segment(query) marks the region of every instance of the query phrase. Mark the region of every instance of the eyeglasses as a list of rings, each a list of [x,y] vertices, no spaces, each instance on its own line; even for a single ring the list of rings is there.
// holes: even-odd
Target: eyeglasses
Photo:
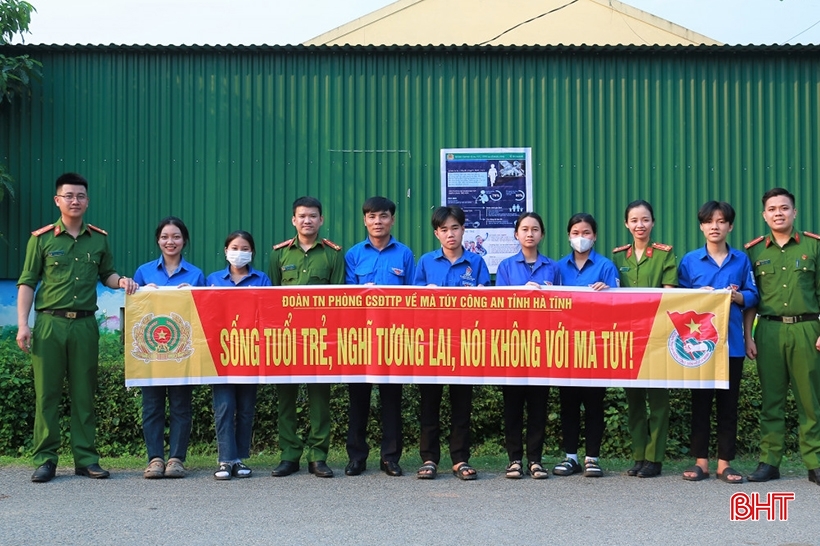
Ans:
[[[57,194],[57,196],[63,198],[67,202],[71,202],[76,201],[81,203],[86,201],[89,197],[85,194],[72,194],[64,194],[63,195]]]

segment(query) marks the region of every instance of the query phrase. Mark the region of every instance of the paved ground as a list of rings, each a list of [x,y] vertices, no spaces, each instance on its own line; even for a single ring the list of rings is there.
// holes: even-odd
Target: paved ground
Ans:
[[[108,481],[73,476],[73,468],[59,467],[57,479],[43,485],[29,482],[32,469],[0,467],[0,545],[79,544],[115,545],[120,544],[467,544],[568,544],[595,545],[682,544],[797,545],[820,544],[820,487],[809,482],[803,473],[766,484],[727,485],[713,478],[699,483],[684,482],[677,474],[651,479],[630,478],[610,472],[601,480],[579,477],[509,480],[499,473],[483,472],[476,482],[461,482],[448,473],[431,482],[410,477],[391,478],[373,469],[358,477],[344,477],[340,467],[334,479],[320,479],[302,472],[286,478],[269,478],[270,468],[258,468],[251,479],[216,482],[209,471],[195,471],[183,480],[143,480],[140,471],[116,471]],[[759,493],[794,492],[796,499],[789,503],[788,521],[730,521],[730,497],[734,492]]]

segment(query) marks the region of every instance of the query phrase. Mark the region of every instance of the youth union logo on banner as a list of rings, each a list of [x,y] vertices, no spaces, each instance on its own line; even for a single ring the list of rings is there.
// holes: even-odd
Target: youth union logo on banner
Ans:
[[[719,339],[718,333],[711,319],[715,317],[714,313],[698,313],[694,311],[687,311],[683,313],[673,312],[666,312],[675,328],[670,335],[667,346],[672,358],[681,365],[688,368],[697,368],[709,360],[713,354]]]
[[[133,348],[130,354],[143,362],[176,360],[178,362],[192,355],[194,351],[191,338],[192,332],[190,323],[185,321],[179,314],[172,313],[168,316],[150,314],[145,315],[133,328],[132,332]]]

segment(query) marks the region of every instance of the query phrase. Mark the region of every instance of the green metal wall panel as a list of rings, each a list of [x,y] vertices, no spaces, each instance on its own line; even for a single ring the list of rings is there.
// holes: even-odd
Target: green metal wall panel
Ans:
[[[564,228],[571,213],[587,210],[599,220],[599,251],[629,241],[622,219],[625,205],[633,199],[646,198],[656,207],[656,239],[675,245],[680,255],[702,243],[695,216],[699,204],[710,199],[729,200],[739,212],[731,242],[735,247],[765,230],[759,198],[767,188],[782,184],[798,195],[799,228],[820,230],[818,177],[820,110],[820,47],[601,47],[505,48],[101,47],[17,46],[0,50],[9,53],[24,51],[43,62],[43,80],[34,86],[32,97],[0,109],[0,156],[19,182],[17,200],[0,202],[0,228],[9,244],[0,244],[0,279],[18,277],[29,231],[56,219],[52,183],[62,171],[76,170],[90,179],[88,220],[110,231],[118,265],[125,274],[158,254],[152,234],[159,219],[173,213],[188,223],[192,239],[186,256],[208,272],[221,267],[224,235],[238,227],[252,231],[258,242],[257,266],[266,269],[270,246],[292,235],[290,203],[301,195],[315,195],[326,205],[324,235],[347,247],[364,237],[359,206],[366,197],[382,193],[399,203],[395,234],[420,254],[436,247],[429,225],[430,210],[439,204],[439,149],[445,147],[533,147],[534,206],[545,218],[549,230],[541,250],[554,258],[568,252]]]

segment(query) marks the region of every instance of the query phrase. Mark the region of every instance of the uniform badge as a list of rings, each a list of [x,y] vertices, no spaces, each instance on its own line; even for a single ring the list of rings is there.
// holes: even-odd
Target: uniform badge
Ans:
[[[296,269],[296,266],[293,264],[289,264],[287,265],[281,266],[281,271],[291,271]]]
[[[464,274],[459,277],[464,281],[462,284],[464,286],[475,286],[475,280],[472,275],[472,268],[468,265]]]
[[[404,274],[404,270],[399,268],[392,268],[393,275],[394,274],[398,276],[403,276]]]
[[[178,362],[191,356],[194,351],[192,340],[192,331],[191,324],[174,312],[167,316],[150,313],[142,317],[132,329],[132,356],[146,363],[153,361],[167,361],[174,360]]]

